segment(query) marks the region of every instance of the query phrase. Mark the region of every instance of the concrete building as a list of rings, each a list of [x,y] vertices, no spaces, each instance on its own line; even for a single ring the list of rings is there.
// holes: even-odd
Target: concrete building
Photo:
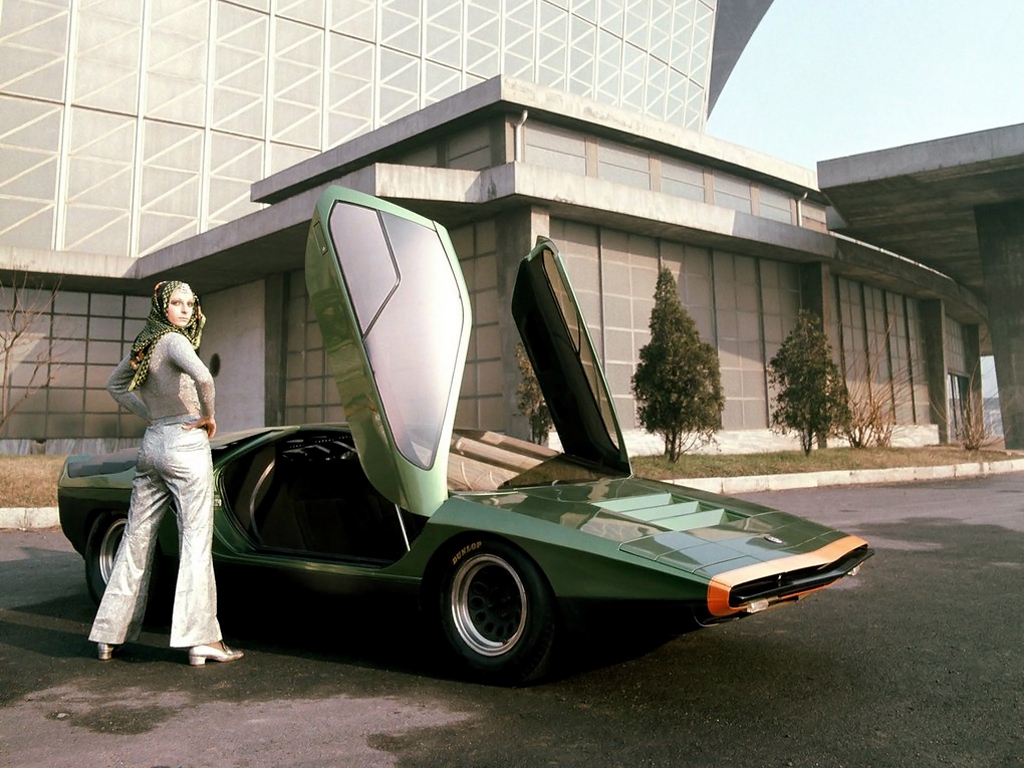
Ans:
[[[14,301],[42,304],[4,387],[18,407],[0,432],[0,451],[91,451],[134,443],[145,425],[116,409],[103,384],[141,326],[153,283],[168,276],[189,280],[211,318],[200,354],[216,374],[221,429],[342,419],[300,273],[308,219],[322,186],[334,182],[389,199],[442,222],[452,233],[474,302],[474,330],[458,420],[461,426],[528,433],[515,405],[515,331],[507,308],[514,267],[540,234],[558,242],[589,321],[633,452],[661,450],[636,424],[629,381],[647,330],[657,269],[668,266],[703,337],[718,347],[727,402],[720,439],[723,451],[794,445],[768,430],[771,399],[765,367],[804,306],[823,317],[851,386],[871,387],[897,416],[899,440],[931,443],[950,436],[949,392],[962,399],[987,339],[988,312],[977,287],[913,262],[850,229],[846,238],[829,232],[831,189],[821,190],[814,172],[706,136],[705,117],[769,2],[693,0],[479,0],[259,0],[131,3],[66,0],[4,0],[0,6],[0,168],[0,323],[10,323]],[[48,386],[33,392],[36,352],[50,347]]]
[[[834,231],[879,245],[942,272],[963,293],[982,299],[985,313],[977,330],[967,321],[964,339],[968,368],[962,369],[947,358],[948,388],[954,398],[964,399],[970,389],[980,395],[980,382],[974,382],[976,370],[972,363],[978,348],[994,357],[1004,438],[1007,449],[1024,449],[1024,311],[1020,302],[1024,282],[1024,126],[1015,125],[818,163],[820,183],[833,205],[830,226]],[[947,319],[956,312],[940,307],[935,314]]]

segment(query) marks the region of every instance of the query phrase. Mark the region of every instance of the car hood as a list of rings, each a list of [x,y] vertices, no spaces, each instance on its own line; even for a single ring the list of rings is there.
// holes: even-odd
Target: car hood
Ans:
[[[471,327],[471,304],[453,244],[441,225],[388,202],[341,187],[329,187],[319,198],[310,224],[305,257],[306,284],[343,406],[366,476],[385,497],[412,512],[429,516],[448,498],[447,471],[449,449]],[[619,475],[629,474],[629,462],[608,386],[555,245],[543,237],[522,262],[513,293],[512,310],[566,454]]]
[[[856,537],[783,512],[744,501],[640,478],[623,478],[561,486],[524,488],[475,499],[513,512],[565,526],[616,544],[619,550],[687,572],[710,578],[769,562],[823,552],[833,559],[830,547],[842,541],[842,548],[853,549],[866,543]]]

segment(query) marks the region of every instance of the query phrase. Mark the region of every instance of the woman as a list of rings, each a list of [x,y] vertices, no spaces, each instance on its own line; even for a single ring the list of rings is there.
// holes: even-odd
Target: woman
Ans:
[[[141,631],[159,523],[173,502],[179,529],[179,565],[170,636],[170,647],[189,648],[189,664],[202,667],[206,661],[231,662],[244,655],[224,645],[217,617],[217,602],[211,550],[213,527],[213,473],[209,441],[216,433],[213,378],[196,353],[205,321],[198,298],[187,284],[179,281],[164,281],[155,286],[150,313],[129,354],[117,365],[106,387],[118,403],[149,422],[139,452],[125,533],[89,637],[98,647],[99,660],[108,660],[120,644],[137,639]]]

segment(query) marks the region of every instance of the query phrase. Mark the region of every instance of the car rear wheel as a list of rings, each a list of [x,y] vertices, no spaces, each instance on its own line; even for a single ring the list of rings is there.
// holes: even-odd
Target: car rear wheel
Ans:
[[[127,518],[124,513],[112,512],[103,514],[94,523],[86,543],[85,562],[87,587],[91,598],[98,605],[101,600],[112,573],[116,556],[127,527]],[[157,543],[153,558],[147,600],[147,615],[169,615],[174,597],[175,561],[164,556]]]
[[[551,664],[557,631],[557,613],[549,585],[537,565],[522,552],[510,545],[500,541],[475,541],[458,548],[447,558],[448,566],[442,580],[439,598],[441,627],[445,638],[456,658],[473,676],[486,682],[517,684],[532,682],[544,676]]]
[[[107,513],[99,516],[93,525],[87,541],[85,556],[86,578],[89,595],[98,606],[104,592],[112,571],[115,558],[126,528],[127,519],[125,515],[118,513]]]

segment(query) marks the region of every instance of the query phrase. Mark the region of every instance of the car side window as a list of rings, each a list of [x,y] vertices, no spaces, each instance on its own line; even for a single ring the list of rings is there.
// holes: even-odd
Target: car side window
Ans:
[[[331,234],[353,306],[383,408],[396,445],[404,459],[425,470],[433,467],[452,389],[461,383],[453,380],[453,371],[457,368],[463,323],[463,308],[458,282],[438,231],[397,215],[339,202],[330,215]]]

